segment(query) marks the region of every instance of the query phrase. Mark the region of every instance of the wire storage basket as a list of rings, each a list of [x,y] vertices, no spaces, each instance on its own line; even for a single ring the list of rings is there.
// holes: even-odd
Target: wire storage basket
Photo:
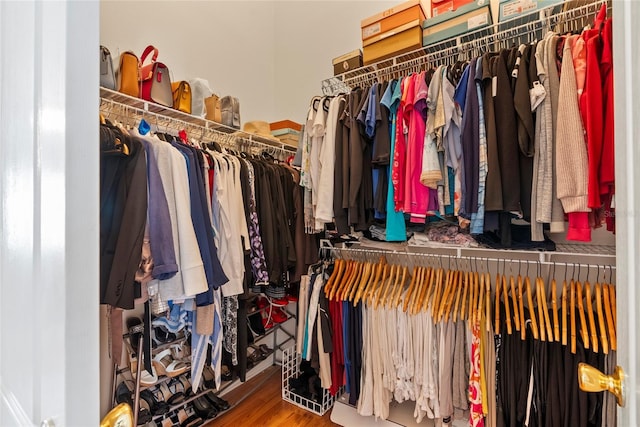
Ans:
[[[315,400],[309,398],[296,393],[291,389],[290,380],[300,377],[300,369],[301,357],[296,351],[295,346],[283,350],[282,373],[282,399],[310,412],[321,416],[325,414],[328,410],[332,408],[335,401],[343,393],[343,386],[334,397],[330,394],[329,390],[323,389],[321,395]]]

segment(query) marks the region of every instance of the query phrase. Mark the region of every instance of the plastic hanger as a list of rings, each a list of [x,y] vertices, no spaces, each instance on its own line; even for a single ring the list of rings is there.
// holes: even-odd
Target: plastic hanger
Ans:
[[[587,279],[584,285],[586,305],[586,309],[589,329],[590,330],[591,342],[592,350],[597,354],[599,350],[599,345],[593,309],[592,300],[591,288],[590,284]]]

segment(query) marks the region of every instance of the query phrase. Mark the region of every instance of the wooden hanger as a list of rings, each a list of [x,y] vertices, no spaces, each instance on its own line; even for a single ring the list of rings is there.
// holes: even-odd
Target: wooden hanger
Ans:
[[[575,281],[571,278],[570,285],[570,325],[571,329],[570,333],[571,337],[571,350],[572,354],[576,354],[576,342],[577,338],[576,321],[575,315],[576,309],[575,301],[576,299],[576,285]]]
[[[404,290],[404,285],[406,282],[408,271],[408,267],[404,265],[402,276],[397,287],[395,296],[393,302],[393,308],[397,308],[400,303],[400,298],[403,288]],[[414,272],[415,274],[415,269]]]
[[[439,306],[435,307],[435,311],[437,312],[436,321],[440,322],[445,312],[446,305],[451,291],[452,278],[452,274],[447,274],[446,278]]]
[[[458,319],[458,312],[460,303],[460,299],[463,287],[463,275],[458,271],[454,272],[455,276],[456,274],[458,285],[457,283],[457,288],[455,301],[453,309],[453,322],[455,323]]]
[[[604,303],[604,308],[607,326],[607,328],[609,335],[611,350],[617,351],[617,340],[615,326],[613,323],[613,318],[611,310],[610,299],[610,288],[608,284],[604,283],[602,284]]]
[[[600,338],[602,349],[604,354],[608,354],[609,350],[609,346],[607,338],[603,308],[601,286],[599,282],[594,285],[595,291],[596,307],[599,327],[600,333]]]
[[[354,265],[354,261],[348,260],[345,265],[343,273],[339,281],[338,281],[333,285],[329,295],[330,300],[340,299],[342,289],[345,285],[350,279],[353,273]]]
[[[347,263],[346,267],[339,285],[335,285],[332,291],[332,299],[337,300],[342,300],[342,294],[344,291],[344,289],[347,285],[353,278],[356,272],[358,266],[356,262],[350,259]]]
[[[551,299],[552,307],[553,324],[554,340],[556,342],[560,342],[560,328],[558,315],[557,292],[557,286],[555,278],[553,278],[551,283],[551,287],[552,301]]]
[[[519,310],[519,306],[517,302],[517,295],[515,287],[515,279],[512,273],[509,278],[510,288],[510,292],[513,304],[514,318],[514,324],[516,331],[521,331],[521,326]],[[522,322],[522,326],[524,329],[524,318]]]
[[[336,292],[335,298],[340,301],[344,300],[345,293],[348,288],[359,272],[362,266],[362,264],[353,260],[349,260],[350,264],[351,264],[349,274],[345,276],[342,282],[340,288]]]
[[[543,311],[543,307],[542,300],[544,297],[541,291],[538,278],[535,278],[535,290],[537,306],[538,316],[540,320],[539,328],[540,338],[542,341],[546,341],[547,329],[546,331],[545,319]]]
[[[568,330],[567,323],[567,284],[566,279],[563,281],[562,296],[562,313],[561,311],[562,334],[561,341],[562,345],[566,346],[568,342],[567,337],[567,328]]]
[[[403,311],[404,312],[406,313],[409,303],[411,295],[412,295],[415,284],[419,271],[420,267],[416,266],[414,266],[414,268],[410,284],[406,295],[404,300]]]
[[[416,309],[416,313],[421,312],[424,306],[425,310],[428,303],[426,300],[431,288],[434,281],[434,277],[438,275],[438,271],[434,268],[429,267],[424,279],[425,284],[421,293],[418,299],[418,303]]]
[[[461,311],[459,319],[462,320],[466,320],[466,312],[465,314],[466,306],[466,302],[467,296],[469,293],[470,284],[469,283],[469,273],[460,272],[460,274],[464,276],[464,287],[462,295],[461,307]]]
[[[609,290],[609,296],[610,300],[613,319],[613,324],[617,335],[617,312],[616,297],[616,293],[615,286],[611,283],[610,282],[608,286]]]
[[[492,276],[487,272],[485,274],[485,301],[486,311],[485,315],[486,325],[485,327],[487,332],[492,332],[491,323],[492,318],[491,315],[491,285],[490,281]]]
[[[349,302],[354,302],[354,306],[356,305],[355,298],[357,298],[361,295],[364,288],[369,282],[371,277],[374,272],[374,265],[370,262],[366,262],[364,266],[362,274],[359,281],[352,287],[349,293],[348,298]]]
[[[549,342],[553,342],[553,331],[550,318],[549,313],[547,302],[547,297],[544,280],[540,277],[538,277],[537,280],[539,284],[538,286],[540,293],[540,299],[542,306],[543,314],[542,318],[546,327],[546,331]]]
[[[452,283],[451,285],[452,287],[450,297],[446,307],[445,308],[445,321],[449,321],[450,316],[452,315],[452,311],[454,306],[454,302],[459,291],[461,284],[460,278],[456,271],[451,273],[452,279],[451,278]]]
[[[354,308],[357,304],[361,299],[364,303],[368,303],[371,293],[376,290],[380,280],[384,266],[385,262],[382,256],[377,264],[372,264],[371,271],[369,279],[365,284],[363,289],[358,291],[355,298],[354,303]]]
[[[389,272],[386,283],[382,292],[378,294],[376,299],[374,308],[377,309],[382,301],[384,307],[392,283],[396,277],[397,271],[397,266],[394,264],[390,266]]]
[[[502,287],[503,299],[505,308],[505,312],[507,329],[507,332],[510,336],[512,333],[511,315],[510,306],[510,301],[509,303],[507,284],[505,275],[502,275],[501,279],[502,283]]]
[[[398,267],[395,280],[390,292],[389,300],[387,302],[389,308],[396,308],[395,299],[397,293],[397,289],[402,287],[404,283],[400,283],[402,276],[399,271],[400,267]],[[407,272],[407,267],[403,265],[402,270],[403,275]]]
[[[582,337],[585,349],[590,349],[589,340],[588,329],[584,310],[584,306],[582,290],[582,285],[579,280],[576,284],[576,296],[578,305],[578,309],[580,321],[581,326],[580,333]]]
[[[527,301],[529,310],[529,314],[531,319],[531,329],[535,340],[539,339],[538,328],[538,324],[535,313],[535,307],[533,303],[532,293],[530,280],[527,275],[524,280],[527,297]]]
[[[476,307],[476,322],[480,325],[480,329],[481,328],[484,311],[483,309],[486,292],[485,291],[486,287],[484,281],[484,275],[479,273],[479,294],[478,303]]]
[[[378,283],[375,288],[375,290],[370,293],[368,297],[369,305],[375,308],[378,304],[385,287],[386,283],[388,282],[388,278],[391,266],[385,263],[383,266],[381,276]]]
[[[472,297],[469,301],[469,320],[471,325],[474,326],[477,318],[477,308],[479,293],[478,276],[477,272],[471,272],[470,275],[472,282]]]
[[[441,294],[443,290],[443,285],[442,280],[436,280],[435,285],[433,297],[431,305],[431,315],[434,322],[438,319],[437,318],[441,297]]]
[[[599,345],[597,332],[596,327],[592,302],[591,288],[590,284],[587,280],[584,285],[586,305],[586,312],[588,320],[588,324],[591,335],[591,342],[592,350],[596,353],[598,353]]]
[[[442,280],[443,272],[442,268],[437,270],[439,271],[433,273],[429,280],[429,284],[425,298],[424,311],[428,311],[429,307],[431,303],[432,297],[435,297],[435,293],[438,283]],[[433,311],[433,306],[432,309]]]
[[[522,319],[525,327],[521,328],[521,340],[526,340],[526,322],[524,314],[524,310],[523,287],[523,278],[519,273],[517,279],[518,291],[518,310],[520,315],[520,319]]]
[[[423,290],[425,286],[425,276],[428,271],[427,267],[420,267],[418,273],[418,277],[416,280],[416,284],[409,306],[408,310],[410,315],[415,315],[418,304],[419,297]]]
[[[366,264],[363,262],[357,262],[357,268],[353,276],[350,281],[345,287],[341,296],[342,301],[347,301],[352,290],[357,288],[359,282],[364,272]]]
[[[340,279],[343,271],[344,265],[344,259],[337,259],[334,264],[334,268],[332,273],[324,287],[325,295],[328,299],[331,294],[331,291],[334,286],[336,286]]]
[[[500,304],[501,284],[501,276],[498,272],[496,279],[495,300],[494,306],[495,314],[494,333],[500,335],[500,307],[499,302]]]

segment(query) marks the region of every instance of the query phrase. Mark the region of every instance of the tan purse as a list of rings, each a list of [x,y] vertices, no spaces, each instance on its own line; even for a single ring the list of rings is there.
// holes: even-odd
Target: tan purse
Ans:
[[[206,119],[219,123],[222,123],[222,119],[220,99],[217,95],[213,94],[213,95],[205,99]]]
[[[172,88],[173,98],[173,108],[191,115],[192,107],[192,94],[190,84],[186,81],[181,81],[179,82],[174,82],[171,84]]]

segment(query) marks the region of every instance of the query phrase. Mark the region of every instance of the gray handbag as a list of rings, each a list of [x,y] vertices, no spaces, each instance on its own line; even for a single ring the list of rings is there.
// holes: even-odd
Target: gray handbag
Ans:
[[[112,58],[109,50],[105,46],[100,46],[100,86],[108,89],[115,90],[116,88],[116,81],[114,72],[113,67]]]
[[[240,129],[240,108],[239,101],[237,98],[230,96],[226,96],[220,99],[221,110],[221,114],[222,124],[236,129]]]

